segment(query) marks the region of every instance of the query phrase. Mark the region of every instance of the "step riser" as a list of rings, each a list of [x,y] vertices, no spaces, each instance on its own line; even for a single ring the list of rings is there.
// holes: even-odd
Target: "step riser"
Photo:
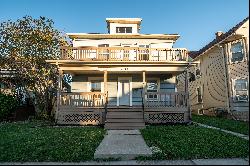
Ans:
[[[142,114],[141,116],[137,115],[138,116],[124,115],[123,116],[117,115],[110,115],[112,116],[108,115],[105,117],[108,119],[143,119],[143,118]]]
[[[118,109],[120,110],[112,109],[107,109],[108,112],[142,112],[142,110],[140,109],[137,110],[133,109]]]
[[[115,127],[106,127],[105,125],[105,129],[116,130],[129,130],[140,129],[144,129],[145,127],[146,126],[140,127],[136,127],[132,126],[134,127],[126,126],[127,127],[124,126],[120,127],[122,126],[118,127],[117,126]]]
[[[143,123],[106,123],[105,126],[108,127],[124,127],[128,126],[133,127],[142,127],[146,125]]]
[[[142,115],[142,113],[140,112],[107,112],[107,115],[122,115],[120,116],[127,115]]]
[[[114,119],[108,118],[110,119],[107,119],[106,123],[144,123],[144,120],[142,119]]]

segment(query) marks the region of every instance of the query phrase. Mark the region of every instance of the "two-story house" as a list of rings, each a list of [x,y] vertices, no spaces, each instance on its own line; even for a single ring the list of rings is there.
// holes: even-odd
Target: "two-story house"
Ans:
[[[66,33],[73,40],[73,47],[63,47],[61,50],[61,59],[55,60],[47,60],[47,62],[57,65],[60,72],[60,83],[63,74],[68,74],[72,75],[71,89],[67,92],[64,92],[59,89],[58,98],[58,107],[56,115],[56,119],[59,124],[105,124],[105,128],[110,129],[121,129],[142,128],[148,123],[188,122],[190,118],[190,114],[188,110],[187,89],[186,92],[177,92],[175,76],[183,72],[188,65],[187,49],[183,48],[173,48],[173,45],[180,36],[177,34],[140,34],[142,18],[106,18],[108,33],[103,34],[99,33]]]
[[[228,113],[232,118],[242,120],[249,120],[249,19],[248,17],[225,33],[219,31],[214,35],[216,35],[215,39],[198,51],[189,54],[193,59],[192,63],[197,65],[188,67],[189,79],[188,87],[189,91],[190,106],[192,111],[199,114],[210,114],[217,115],[219,110]],[[176,85],[182,90],[184,79],[184,75],[182,74],[178,76],[178,78],[180,85]]]

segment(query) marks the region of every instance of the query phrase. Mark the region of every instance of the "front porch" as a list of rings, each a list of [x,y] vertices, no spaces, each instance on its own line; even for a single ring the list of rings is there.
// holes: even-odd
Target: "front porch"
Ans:
[[[58,109],[56,115],[57,124],[92,125],[100,125],[105,124],[105,128],[113,129],[118,127],[119,129],[136,128],[143,128],[146,123],[185,123],[190,121],[190,116],[187,91],[182,92],[178,92],[175,86],[175,75],[168,72],[163,73],[149,72],[141,71],[143,72],[110,72],[104,71],[101,75],[101,71],[93,73],[89,72],[74,73],[71,88],[66,93],[59,89],[58,98]]]

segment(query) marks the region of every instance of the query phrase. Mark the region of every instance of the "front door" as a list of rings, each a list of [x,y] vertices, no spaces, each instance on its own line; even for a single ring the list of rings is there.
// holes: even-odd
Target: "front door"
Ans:
[[[119,105],[122,106],[132,106],[131,97],[131,79],[129,78],[124,78],[120,77],[118,81],[119,81],[118,90],[119,93],[118,98],[119,102],[118,103],[118,107]]]

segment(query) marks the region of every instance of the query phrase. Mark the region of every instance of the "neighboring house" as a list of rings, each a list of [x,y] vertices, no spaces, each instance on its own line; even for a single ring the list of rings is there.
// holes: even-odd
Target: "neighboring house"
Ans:
[[[220,31],[216,33],[216,38],[204,47],[198,51],[189,53],[189,56],[193,59],[192,63],[197,65],[188,67],[189,79],[189,94],[191,109],[194,113],[203,114],[214,114],[216,110],[223,110],[229,113],[234,119],[245,120],[249,120],[249,71],[248,67],[249,59],[249,18],[246,18],[241,22],[227,32],[225,33]],[[182,74],[177,77],[180,84],[176,88],[183,89],[184,75]]]
[[[68,33],[68,35],[73,41],[73,47],[62,47],[61,59],[57,60],[46,60],[52,64],[56,64],[60,72],[60,81],[63,74],[72,74],[71,92],[62,92],[59,88],[58,99],[58,108],[56,116],[57,123],[62,124],[105,124],[105,128],[110,129],[118,129],[143,128],[145,123],[189,122],[190,118],[188,106],[187,92],[177,92],[176,87],[175,76],[183,72],[188,65],[187,49],[183,48],[173,48],[173,45],[180,36],[177,34],[140,34],[139,32],[142,19],[138,18],[106,18],[108,34],[92,33]]]

